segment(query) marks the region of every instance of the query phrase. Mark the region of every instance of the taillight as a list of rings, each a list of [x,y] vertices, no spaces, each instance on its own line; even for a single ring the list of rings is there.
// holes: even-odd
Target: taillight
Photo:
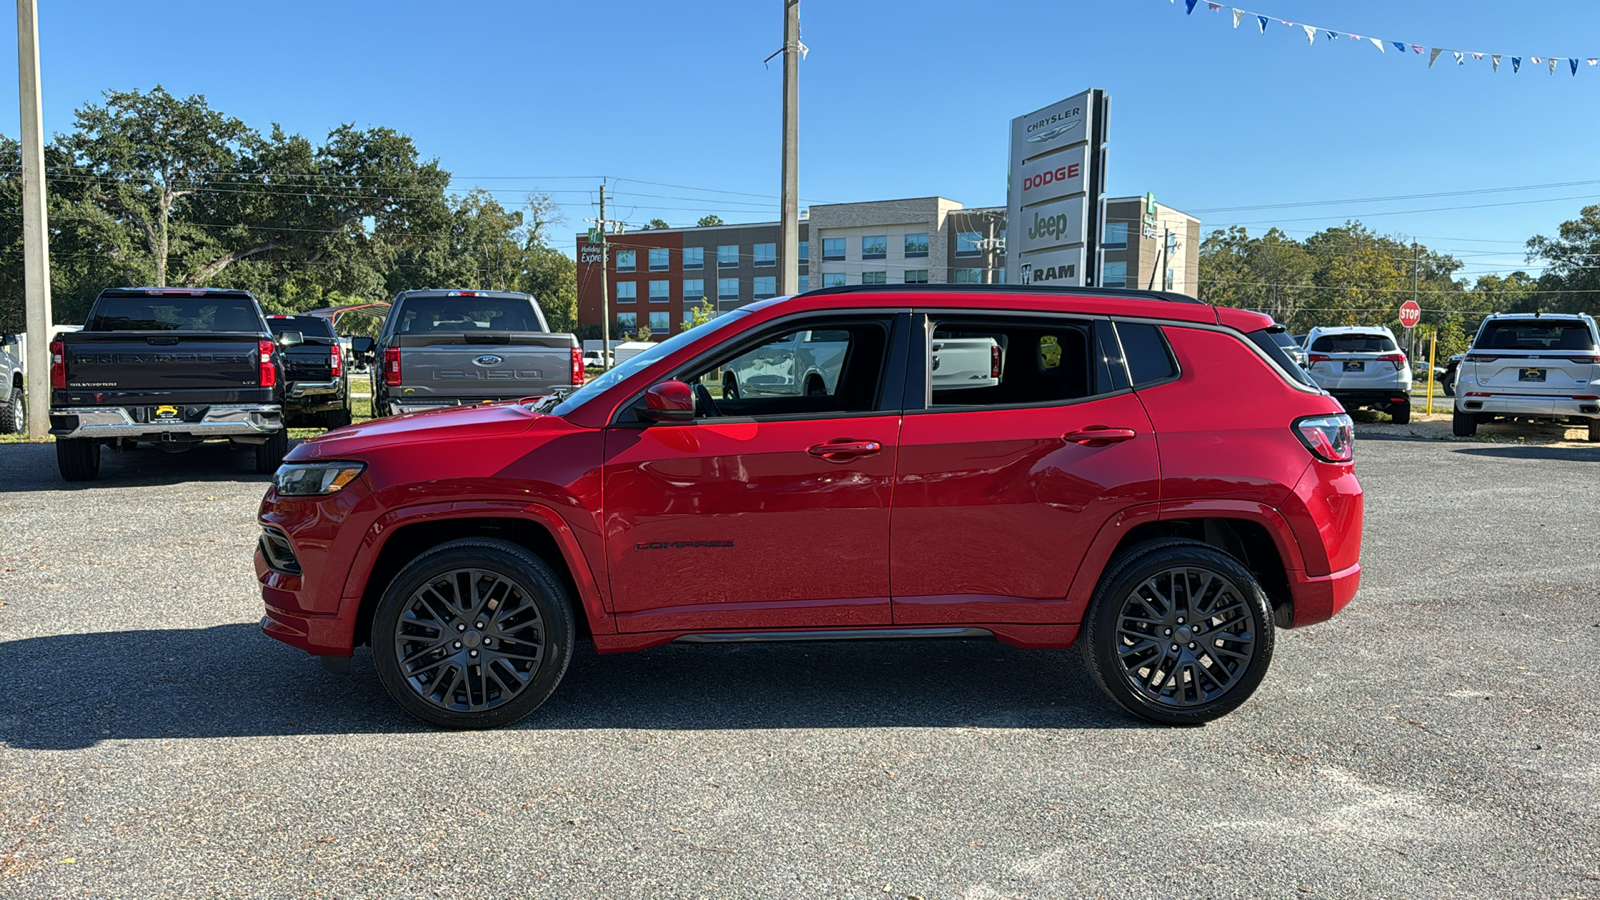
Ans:
[[[1379,358],[1384,361],[1391,362],[1397,371],[1405,367],[1406,359],[1402,353],[1390,353]]]
[[[1600,356],[1582,355],[1577,356],[1563,357],[1566,360],[1575,363],[1581,364],[1600,365]]]
[[[1492,354],[1468,353],[1464,358],[1465,361],[1474,362],[1494,362],[1502,357]]]
[[[258,341],[259,359],[259,383],[261,387],[271,387],[276,385],[276,370],[271,359],[274,349],[274,341],[263,339]]]
[[[401,382],[401,363],[400,348],[387,348],[384,352],[384,383],[388,386],[399,386]]]
[[[336,341],[331,348],[332,352],[330,366],[330,373],[335,378],[341,377],[342,371],[342,348]]]
[[[574,387],[580,386],[585,383],[586,374],[583,362],[581,349],[577,348],[572,348],[571,353],[571,363],[572,383]]]
[[[64,360],[64,346],[62,340],[56,340],[51,342],[49,346],[50,356],[50,384],[53,389],[63,389],[67,388]]]
[[[1331,357],[1323,354],[1310,354],[1308,357],[1308,365],[1314,365],[1320,362],[1332,362]]]
[[[998,380],[1001,376],[1001,352],[998,344],[991,344],[991,372],[990,377]]]
[[[1293,429],[1300,440],[1317,458],[1327,462],[1342,463],[1351,461],[1353,457],[1353,422],[1347,414],[1334,415],[1303,418],[1295,421]]]

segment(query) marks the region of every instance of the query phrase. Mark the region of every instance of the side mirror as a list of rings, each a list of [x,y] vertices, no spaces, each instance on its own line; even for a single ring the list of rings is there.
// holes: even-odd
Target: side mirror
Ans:
[[[291,347],[300,345],[304,343],[303,333],[294,331],[286,331],[281,333],[278,338],[278,342],[285,347]]]
[[[693,390],[684,382],[672,380],[653,385],[645,391],[645,407],[642,412],[645,418],[659,422],[691,422],[695,416]]]
[[[353,355],[363,358],[371,358],[375,348],[375,341],[372,337],[364,336],[358,336],[350,339],[351,343],[351,351]]]

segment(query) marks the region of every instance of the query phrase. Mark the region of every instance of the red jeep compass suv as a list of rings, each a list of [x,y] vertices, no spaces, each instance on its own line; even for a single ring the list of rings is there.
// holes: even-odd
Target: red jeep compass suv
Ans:
[[[1323,622],[1349,602],[1358,588],[1362,493],[1353,471],[1351,420],[1274,343],[1268,317],[1163,293],[938,287],[834,288],[749,305],[664,341],[571,393],[534,400],[419,413],[335,430],[294,447],[262,501],[256,567],[266,605],[265,632],[345,670],[356,644],[371,643],[380,680],[403,708],[436,726],[502,726],[531,712],[557,688],[579,635],[607,653],[684,641],[990,636],[1024,648],[1065,648],[1077,642],[1092,678],[1129,713],[1170,725],[1206,722],[1241,705],[1263,679],[1274,651],[1274,629]],[[723,393],[728,370],[737,370],[741,391]],[[795,346],[828,346],[799,361]]]

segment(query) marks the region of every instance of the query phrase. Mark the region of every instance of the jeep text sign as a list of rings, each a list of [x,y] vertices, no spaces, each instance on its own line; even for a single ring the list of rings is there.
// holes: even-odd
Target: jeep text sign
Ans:
[[[1089,283],[1098,218],[1100,188],[1103,184],[1103,139],[1105,102],[1103,92],[1091,90],[1015,119],[1011,122],[1006,260],[1008,284],[1079,286]]]

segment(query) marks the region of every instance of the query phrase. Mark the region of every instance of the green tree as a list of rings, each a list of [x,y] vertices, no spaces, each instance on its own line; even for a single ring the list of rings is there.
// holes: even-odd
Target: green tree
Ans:
[[[574,332],[578,325],[578,303],[575,261],[554,248],[540,244],[529,244],[524,249],[522,289],[537,298],[552,331],[560,333]]]
[[[1554,239],[1537,234],[1526,243],[1528,262],[1543,261],[1548,264],[1538,283],[1539,294],[1533,301],[1538,309],[1555,312],[1583,312],[1592,310],[1596,294],[1600,294],[1600,205],[1582,207],[1579,218],[1562,222]]]
[[[697,226],[702,227],[719,226],[725,224],[721,218],[714,214],[709,214],[698,219]]]
[[[644,324],[640,324],[635,333],[634,340],[642,342],[649,341],[652,335],[650,328]]]
[[[640,230],[660,230],[670,228],[670,225],[664,220],[660,218],[653,218]]]
[[[716,311],[707,297],[702,296],[699,302],[690,312],[690,327],[696,327],[710,321]]]

